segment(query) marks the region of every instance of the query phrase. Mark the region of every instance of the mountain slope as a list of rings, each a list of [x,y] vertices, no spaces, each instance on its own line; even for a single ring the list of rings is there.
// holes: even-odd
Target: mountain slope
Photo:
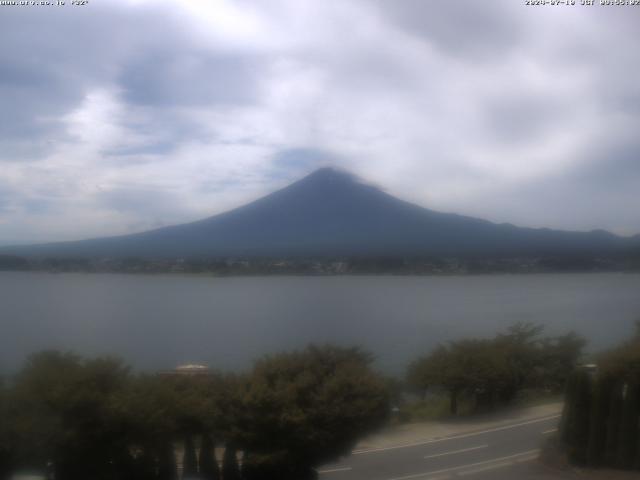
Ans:
[[[569,232],[544,229],[519,228],[508,224],[496,224],[475,218],[437,212],[402,201],[366,184],[361,183],[350,174],[326,168],[320,170],[285,188],[237,209],[193,223],[168,227],[132,235],[3,249],[21,255],[142,257],[244,256],[345,255],[440,255],[491,254],[528,255],[558,253],[608,253],[636,242],[603,231],[585,232]]]

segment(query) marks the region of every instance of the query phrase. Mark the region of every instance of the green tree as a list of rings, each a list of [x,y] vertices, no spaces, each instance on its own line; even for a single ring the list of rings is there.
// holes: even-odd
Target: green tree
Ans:
[[[573,333],[557,337],[541,337],[543,327],[528,323],[517,323],[492,339],[465,339],[452,342],[445,346],[439,346],[429,354],[414,361],[407,370],[407,384],[424,396],[428,389],[443,389],[449,396],[451,414],[457,414],[460,397],[474,398],[476,409],[490,409],[499,403],[506,404],[511,403],[523,388],[542,388],[561,392],[567,379],[575,368],[584,346],[584,340]]]
[[[509,327],[506,332],[498,335],[495,340],[497,349],[502,351],[510,373],[510,378],[500,393],[502,402],[507,403],[512,401],[521,389],[535,382],[536,370],[541,364],[541,350],[540,346],[541,340],[540,336],[544,328],[543,326],[521,321]]]
[[[83,479],[89,477],[97,480],[128,477],[131,462],[123,419],[117,414],[116,401],[127,382],[129,370],[118,361],[107,358],[83,360],[73,355],[56,352],[45,352],[31,356],[26,365],[17,376],[10,401],[11,415],[14,420],[16,453],[19,466],[43,467],[50,460],[55,465],[56,477],[61,480]]]
[[[606,445],[607,421],[609,414],[611,392],[615,382],[610,376],[600,376],[595,381],[592,406],[589,422],[589,439],[587,451],[587,465],[594,467],[598,467],[603,464]]]
[[[203,434],[201,444],[199,459],[199,469],[200,475],[203,480],[220,480],[220,473],[214,450],[215,446],[210,434]]]
[[[623,395],[623,383],[616,379],[610,394],[609,415],[607,420],[605,448],[605,462],[609,465],[614,465],[617,457],[619,437],[619,432],[622,418],[623,404],[624,400]]]
[[[249,452],[244,452],[241,472],[241,476],[242,480],[261,480],[261,461]]]
[[[575,381],[574,385],[573,398],[567,399],[570,403],[568,406],[571,412],[565,425],[568,433],[565,437],[569,446],[569,454],[570,458],[573,462],[582,464],[586,463],[587,457],[587,449],[589,441],[589,422],[591,410],[592,390],[592,383],[591,378],[586,370],[582,369],[575,372]]]
[[[164,439],[160,444],[158,448],[158,469],[157,480],[178,480],[178,474],[175,455],[174,447],[172,443]]]
[[[636,331],[632,338],[618,347],[604,353],[599,359],[600,370],[606,373],[626,381],[634,381],[640,378],[640,320],[636,324]]]
[[[183,478],[190,478],[196,476],[198,472],[198,463],[197,456],[193,439],[191,435],[187,434],[184,441],[183,466]]]
[[[249,451],[252,461],[259,463],[265,476],[268,469],[279,476],[271,478],[303,480],[315,477],[314,467],[350,452],[359,438],[382,424],[389,413],[389,399],[384,380],[370,369],[371,357],[358,349],[348,348],[311,346],[303,351],[274,355],[258,361],[245,385],[241,400],[242,413],[238,420],[238,440],[244,451]]]
[[[0,480],[7,480],[11,474],[12,468],[12,449],[10,435],[10,430],[9,399],[9,392],[2,378],[0,378]]]
[[[636,451],[638,440],[638,433],[640,422],[640,384],[637,382],[632,382],[625,384],[622,411],[622,415],[619,430],[618,449],[617,454],[616,465],[621,468],[626,469],[631,469],[634,465]]]
[[[513,388],[514,376],[504,343],[493,340],[462,340],[451,343],[447,346],[440,346],[430,354],[419,359],[410,365],[408,373],[408,382],[416,388],[425,389],[432,387],[444,389],[448,393],[450,401],[450,412],[454,415],[458,413],[458,405],[460,397],[464,396],[474,399],[476,408],[493,408],[497,401],[501,401],[508,395],[504,394]]]
[[[610,413],[607,425],[606,456],[607,464],[629,467],[636,462],[632,459],[636,453],[630,445],[638,443],[638,431],[630,425],[637,422],[639,403],[638,383],[640,385],[640,320],[636,325],[636,332],[630,339],[619,346],[601,355],[598,360],[600,374],[610,376],[616,379],[616,385],[612,392]],[[640,451],[640,445],[636,450]]]
[[[451,414],[456,415],[458,412],[458,403],[460,394],[468,387],[467,382],[467,376],[462,364],[452,351],[452,347],[440,345],[431,353],[415,361],[409,366],[407,378],[407,383],[421,392],[423,397],[427,390],[435,387],[444,389],[449,396],[450,410]]]
[[[574,332],[556,337],[549,337],[543,338],[540,342],[539,364],[535,366],[538,372],[537,380],[538,386],[553,392],[563,392],[568,378],[575,370],[583,353],[583,350],[586,344],[586,340]]]
[[[133,455],[133,460],[131,480],[156,480],[157,476],[157,460],[155,452],[140,449]]]
[[[240,480],[241,476],[237,458],[237,450],[235,446],[231,443],[226,443],[223,456],[222,475],[223,480]]]

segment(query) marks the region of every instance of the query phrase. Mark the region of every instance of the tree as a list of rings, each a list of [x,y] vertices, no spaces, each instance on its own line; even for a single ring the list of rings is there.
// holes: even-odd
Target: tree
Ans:
[[[622,418],[623,402],[623,383],[618,380],[616,380],[610,393],[609,404],[609,415],[607,420],[606,431],[605,449],[604,453],[605,461],[608,465],[614,465],[616,460],[618,447],[620,423]]]
[[[407,382],[422,393],[423,398],[427,390],[432,387],[437,387],[445,389],[449,395],[450,411],[452,415],[458,414],[458,401],[460,393],[467,387],[467,378],[464,370],[464,366],[460,363],[450,347],[441,345],[429,355],[422,357],[415,361],[409,366],[407,378]]]
[[[157,480],[178,480],[178,475],[175,456],[174,448],[171,442],[165,440],[159,445],[158,454],[158,471]]]
[[[592,406],[589,422],[589,438],[587,450],[587,464],[592,467],[598,467],[602,465],[604,460],[604,454],[606,445],[607,419],[609,415],[610,401],[611,392],[615,382],[610,376],[599,376],[595,381]]]
[[[569,377],[575,370],[582,355],[583,350],[586,344],[586,340],[574,332],[572,332],[556,337],[549,337],[543,338],[540,342],[540,351],[537,381],[539,386],[549,391],[556,392],[562,392]]]
[[[220,473],[217,461],[215,457],[214,446],[215,448],[211,435],[205,433],[202,437],[199,459],[199,469],[200,475],[203,480],[220,480]]]
[[[261,480],[261,462],[253,455],[249,452],[244,452],[242,464],[241,475],[242,480]]]
[[[501,394],[501,400],[505,403],[512,401],[520,390],[526,386],[534,383],[536,370],[541,364],[540,335],[545,327],[527,322],[520,322],[509,327],[506,332],[497,336],[495,340],[497,348],[503,350],[504,357],[511,375],[510,381],[505,384]]]
[[[442,388],[449,394],[451,414],[457,414],[459,400],[462,396],[474,399],[476,409],[491,409],[498,403],[509,404],[523,388],[542,387],[549,390],[561,391],[567,379],[576,366],[585,343],[582,338],[573,333],[558,337],[541,338],[543,327],[528,323],[517,323],[492,339],[465,339],[452,342],[445,346],[440,346],[429,354],[418,359],[409,366],[407,373],[407,383],[424,395],[429,388]]]
[[[197,461],[193,441],[193,437],[232,428],[230,410],[222,412],[222,408],[227,408],[226,403],[232,404],[228,391],[232,390],[225,377],[215,374],[203,376],[164,375],[142,375],[133,378],[126,393],[126,397],[120,402],[128,419],[131,442],[168,465],[168,476],[172,477],[174,466],[168,463],[167,445],[182,440],[185,446],[183,462],[185,475],[195,475],[198,469],[198,462],[212,461],[210,475],[215,475],[217,465],[210,455],[208,459],[206,454]],[[203,435],[203,441],[207,441],[207,435]]]
[[[139,449],[133,456],[133,460],[131,480],[157,480],[157,460],[155,452],[152,452],[148,450]]]
[[[589,423],[591,408],[591,379],[589,375],[585,370],[582,369],[575,372],[575,378],[573,382],[572,396],[567,399],[567,407],[570,413],[568,414],[563,427],[567,430],[563,436],[569,447],[569,457],[574,463],[585,464],[587,459],[587,449],[589,441]]]
[[[2,379],[0,377],[0,480],[8,480],[12,469],[12,449],[9,431],[10,427],[10,418],[8,408],[8,399],[9,393]]]
[[[227,443],[224,452],[223,456],[222,475],[223,480],[240,480],[241,478],[240,470],[237,459],[237,451],[235,447],[232,443]]]
[[[197,475],[198,471],[198,461],[192,436],[188,434],[185,437],[184,445],[183,462],[183,478],[189,478]]]
[[[638,444],[638,433],[640,422],[640,384],[636,382],[625,384],[622,411],[622,415],[619,430],[618,449],[616,463],[617,466],[624,469],[631,469],[634,464],[637,442]]]
[[[56,478],[63,480],[83,479],[89,477],[97,480],[127,477],[131,462],[123,421],[116,407],[116,400],[125,386],[128,378],[128,369],[117,360],[106,358],[83,360],[76,356],[57,352],[45,352],[31,356],[16,378],[10,401],[15,434],[16,459],[19,465],[43,468],[48,461],[52,461],[56,471]]]
[[[257,362],[244,387],[241,400],[242,410],[238,423],[238,441],[243,450],[248,451],[254,465],[258,465],[265,476],[269,472],[281,480],[313,478],[315,466],[335,459],[351,451],[358,438],[381,425],[388,416],[389,408],[388,395],[384,380],[370,369],[371,357],[356,348],[323,347],[311,346],[305,350],[266,357]]]
[[[634,381],[640,379],[640,320],[636,324],[636,331],[632,338],[618,347],[606,352],[599,357],[600,370],[623,380],[628,381]]]
[[[451,343],[447,346],[440,346],[433,352],[410,365],[408,375],[408,382],[416,387],[423,389],[434,387],[442,388],[448,393],[450,400],[450,412],[454,415],[458,413],[459,398],[463,395],[474,399],[476,409],[483,408],[493,408],[496,402],[506,396],[504,392],[511,390],[514,376],[507,355],[507,351],[501,344],[494,340],[462,340]]]

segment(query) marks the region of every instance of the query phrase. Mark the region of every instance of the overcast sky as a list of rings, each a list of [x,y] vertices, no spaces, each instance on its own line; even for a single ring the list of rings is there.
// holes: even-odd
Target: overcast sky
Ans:
[[[322,165],[343,167],[392,194],[427,207],[523,225],[588,230],[601,227],[623,234],[640,233],[640,6],[526,6],[524,1],[328,0],[90,0],[87,7],[73,7],[68,0],[66,7],[0,6],[0,244],[27,243],[125,233],[202,218],[229,209],[285,185]]]

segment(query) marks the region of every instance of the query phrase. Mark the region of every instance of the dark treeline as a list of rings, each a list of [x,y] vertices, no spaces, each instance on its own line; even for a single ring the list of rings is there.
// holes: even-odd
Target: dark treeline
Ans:
[[[224,375],[220,374],[184,375],[173,374],[143,375],[134,374],[118,360],[108,358],[84,359],[69,353],[45,352],[31,356],[18,374],[4,382],[0,391],[0,479],[5,480],[14,472],[32,470],[43,472],[57,480],[173,480],[178,478],[178,463],[182,464],[184,476],[209,480],[311,479],[318,476],[313,468],[350,452],[358,438],[382,424],[390,411],[386,382],[371,370],[369,356],[357,349],[309,346],[306,350],[269,356],[258,361],[247,375]],[[223,449],[221,466],[214,455]]]
[[[408,367],[407,383],[423,395],[433,391],[444,391],[449,397],[451,414],[458,414],[460,400],[464,399],[471,402],[474,411],[487,410],[512,403],[518,394],[524,389],[561,393],[567,380],[575,368],[581,356],[586,341],[574,333],[553,337],[542,337],[543,327],[520,322],[492,339],[464,339],[440,346],[429,354],[418,359]]]
[[[429,275],[509,273],[640,271],[640,252],[613,256],[572,255],[528,257],[478,257],[474,256],[456,257],[355,256],[349,257],[298,257],[276,258],[251,257],[243,258],[158,258],[154,259],[137,257],[119,258],[47,258],[0,255],[0,271],[98,272],[143,273],[203,273],[219,275],[311,275],[374,274]]]
[[[640,470],[640,322],[638,322],[635,336],[620,346],[602,355],[599,359],[596,370],[578,369],[571,377],[567,387],[565,406],[561,427],[561,440],[567,448],[570,461],[577,464],[593,467],[612,467],[630,470]]]

